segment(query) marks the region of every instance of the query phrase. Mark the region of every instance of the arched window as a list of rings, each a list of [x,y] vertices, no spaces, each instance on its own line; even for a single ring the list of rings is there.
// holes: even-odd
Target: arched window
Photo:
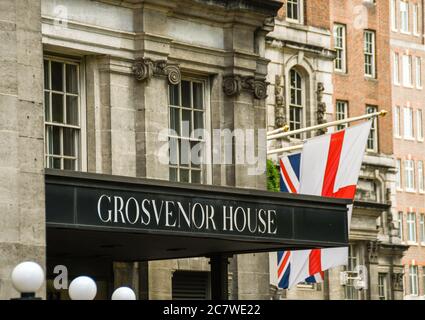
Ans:
[[[290,69],[290,94],[289,117],[289,122],[291,131],[299,129],[302,127],[303,117],[303,106],[304,104],[302,90],[302,76],[294,69]],[[301,138],[301,134],[293,136],[299,140]]]

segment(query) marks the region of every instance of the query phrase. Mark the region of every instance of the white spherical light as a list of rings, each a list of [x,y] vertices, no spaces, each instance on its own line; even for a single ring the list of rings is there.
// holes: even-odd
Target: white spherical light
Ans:
[[[15,289],[21,293],[34,293],[40,289],[43,284],[44,280],[44,272],[42,268],[37,263],[33,262],[23,262],[16,266],[12,272],[12,283]]]
[[[97,292],[97,287],[95,282],[90,277],[84,276],[80,276],[75,279],[70,283],[69,288],[69,295],[72,300],[94,300],[96,296]]]
[[[116,289],[113,294],[112,296],[112,300],[136,300],[136,296],[134,292],[131,288],[125,287],[121,287],[117,289]]]

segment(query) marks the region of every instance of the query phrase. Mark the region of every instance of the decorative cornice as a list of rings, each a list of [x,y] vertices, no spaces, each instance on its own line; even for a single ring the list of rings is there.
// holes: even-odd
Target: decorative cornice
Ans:
[[[256,78],[252,76],[229,75],[223,78],[223,90],[227,96],[235,96],[239,95],[242,90],[248,91],[253,93],[254,97],[257,99],[265,99],[267,96],[267,88],[268,84],[265,80],[265,78]]]
[[[135,78],[139,81],[144,81],[149,79],[153,76],[164,76],[168,77],[168,81],[172,84],[179,84],[181,81],[181,74],[179,66],[176,64],[171,64],[164,60],[159,60],[155,61],[149,58],[138,58],[132,68]]]
[[[266,45],[276,48],[291,48],[295,50],[299,50],[313,54],[329,60],[334,60],[336,57],[336,51],[331,49],[315,45],[299,42],[289,40],[285,40],[277,39],[273,37],[266,37]]]

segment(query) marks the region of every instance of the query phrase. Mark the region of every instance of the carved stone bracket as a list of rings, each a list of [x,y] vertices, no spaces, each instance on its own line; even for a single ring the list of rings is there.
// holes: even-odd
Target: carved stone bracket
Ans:
[[[324,86],[322,82],[319,82],[317,86],[317,92],[316,90],[317,98],[317,124],[322,124],[326,123],[325,115],[326,113],[326,104],[327,103],[323,102],[323,98]],[[322,129],[317,130],[317,135],[321,135],[326,133],[327,132],[326,128]]]
[[[377,241],[369,241],[367,244],[368,258],[370,263],[376,263],[378,262],[378,258],[379,242]]]
[[[231,75],[223,77],[223,90],[227,96],[234,96],[239,95],[242,90],[245,90],[253,93],[254,97],[257,99],[265,99],[267,96],[267,87],[268,83],[263,79],[256,78],[252,76]]]
[[[170,84],[179,84],[181,81],[181,74],[179,66],[175,64],[171,64],[164,60],[159,60],[155,61],[149,58],[141,58],[137,59],[132,68],[135,78],[139,81],[144,81],[149,79],[153,76],[167,76]]]
[[[276,75],[275,78],[275,127],[278,128],[282,128],[286,123],[286,114],[285,93],[285,88],[284,84],[285,82],[280,75]]]

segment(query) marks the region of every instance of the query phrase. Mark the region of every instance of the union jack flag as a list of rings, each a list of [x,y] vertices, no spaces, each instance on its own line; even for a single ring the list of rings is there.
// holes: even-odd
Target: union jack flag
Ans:
[[[300,181],[300,175],[301,153],[296,153],[285,156],[280,159],[280,175],[281,179],[280,188],[281,192],[295,193],[299,193]],[[277,251],[278,288],[287,289],[289,286],[289,281],[291,265],[290,261],[291,255],[291,251]],[[310,254],[309,265],[310,272],[316,269],[316,262],[320,262],[320,251],[313,250]],[[313,275],[305,279],[305,283],[315,283],[323,281],[324,275],[319,269],[317,273],[314,272]]]

